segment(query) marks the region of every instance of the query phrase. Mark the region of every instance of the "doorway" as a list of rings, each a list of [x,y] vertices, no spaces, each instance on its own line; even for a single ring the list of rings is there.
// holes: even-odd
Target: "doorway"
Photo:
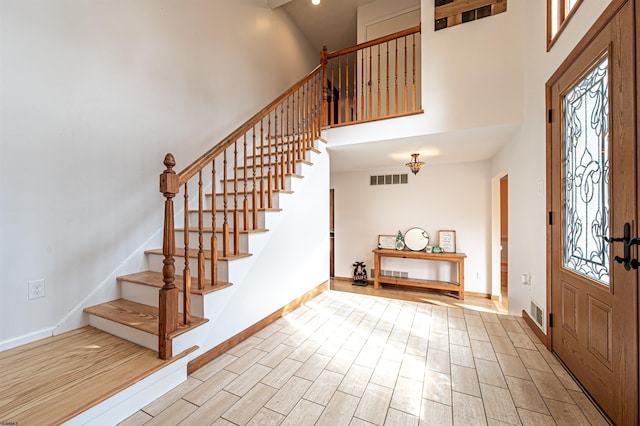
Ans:
[[[500,179],[500,261],[500,303],[503,307],[505,311],[508,311],[508,175],[506,175]]]
[[[606,237],[638,236],[638,216],[635,76],[636,58],[634,39],[634,0],[614,1],[547,83],[547,103],[549,110],[547,133],[549,200],[548,254],[550,309],[549,330],[552,349],[613,421],[617,424],[638,424],[638,270],[620,263],[616,259],[631,261],[631,253],[620,243],[608,244]]]

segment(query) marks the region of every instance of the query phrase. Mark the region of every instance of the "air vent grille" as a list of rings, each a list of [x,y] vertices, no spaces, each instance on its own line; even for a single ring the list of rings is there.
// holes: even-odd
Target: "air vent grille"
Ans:
[[[408,184],[408,174],[390,174],[388,175],[374,175],[370,176],[370,185],[381,185],[402,184]]]
[[[535,301],[531,300],[530,309],[530,314],[532,318],[537,324],[540,328],[544,330],[543,321],[544,315],[544,311],[542,307],[538,305]]]

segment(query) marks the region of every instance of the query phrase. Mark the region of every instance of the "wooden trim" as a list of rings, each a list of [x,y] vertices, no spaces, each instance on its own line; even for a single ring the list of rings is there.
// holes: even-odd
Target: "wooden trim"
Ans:
[[[417,25],[398,32],[394,33],[358,44],[358,45],[342,49],[326,54],[326,59],[331,59],[340,56],[355,52],[363,49],[390,41],[403,37],[417,33],[421,33],[421,25]]]
[[[191,374],[199,369],[220,355],[243,341],[303,304],[329,289],[329,281],[326,281],[313,289],[251,326],[189,362],[187,366],[187,375]]]
[[[464,293],[465,297],[468,296],[480,298],[485,298],[491,300],[492,300],[492,298],[491,294],[487,293],[475,292],[471,292],[465,291]]]
[[[615,16],[618,12],[629,0],[611,0],[611,4],[608,6],[597,20],[591,27],[567,57],[547,81],[547,86],[552,86],[555,82],[575,61],[580,54],[595,38],[601,31]]]
[[[564,30],[568,24],[570,20],[575,14],[578,9],[581,5],[583,0],[578,0],[570,12],[565,16],[560,16],[564,14],[564,5],[566,0],[559,0],[558,12],[560,19],[557,32],[553,35],[551,32],[552,19],[550,11],[552,0],[547,0],[547,51],[549,51],[558,39],[560,35]]]
[[[541,341],[545,345],[547,349],[551,350],[550,343],[549,334],[545,335],[543,331],[539,328],[533,320],[525,310],[522,310],[522,316],[525,322],[531,329],[534,333]]]
[[[331,128],[335,128],[347,126],[374,122],[389,119],[406,117],[414,115],[423,114],[424,110],[420,109],[415,111],[410,112],[387,115],[379,117],[365,119],[335,124],[330,124],[329,127]]]

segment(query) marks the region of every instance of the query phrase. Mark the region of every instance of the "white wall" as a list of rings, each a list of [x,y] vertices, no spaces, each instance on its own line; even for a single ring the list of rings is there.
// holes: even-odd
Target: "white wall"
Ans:
[[[465,265],[465,291],[487,294],[491,292],[489,276],[490,272],[490,162],[481,162],[427,165],[416,175],[409,174],[409,184],[370,186],[370,175],[408,173],[407,168],[331,174],[331,185],[335,192],[335,276],[340,277],[353,277],[353,261],[365,261],[368,270],[373,267],[373,256],[371,251],[376,248],[378,234],[395,235],[400,229],[403,233],[413,227],[421,227],[430,234],[430,245],[437,245],[437,232],[442,229],[455,230],[457,251],[467,254]],[[426,267],[424,263],[411,263],[405,260],[386,259],[384,269],[409,272],[411,278],[428,278],[421,275]]]
[[[49,333],[63,317],[94,291],[96,298],[113,296],[116,275],[143,264],[139,251],[162,225],[162,198],[158,191],[158,180],[165,152],[174,152],[180,170],[318,64],[317,54],[282,12],[269,9],[262,0],[172,0],[102,1],[60,0],[53,2],[30,0],[5,0],[0,3],[0,206],[0,287],[0,343],[33,339]],[[46,298],[27,301],[27,280],[46,279]]]
[[[546,307],[546,180],[545,87],[545,83],[610,2],[609,0],[593,0],[582,4],[550,52],[546,53],[546,19],[545,2],[531,1],[526,2],[525,14],[526,36],[524,47],[525,57],[524,87],[525,105],[524,123],[519,134],[494,157],[491,168],[493,177],[507,169],[509,177],[509,312],[518,316],[523,309],[528,310],[531,297]],[[520,284],[520,276],[525,273],[531,276],[531,287]],[[515,2],[509,1],[509,7]]]

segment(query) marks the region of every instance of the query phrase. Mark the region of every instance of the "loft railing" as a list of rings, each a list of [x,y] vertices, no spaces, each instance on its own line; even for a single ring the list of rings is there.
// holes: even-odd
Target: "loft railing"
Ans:
[[[176,162],[172,154],[167,154],[164,160],[165,171],[160,175],[160,190],[165,198],[163,250],[163,286],[159,293],[159,357],[167,360],[173,356],[171,338],[180,327],[191,323],[191,289],[194,285],[200,291],[221,286],[218,262],[249,255],[241,250],[240,234],[260,230],[259,212],[273,208],[273,194],[285,190],[287,177],[296,174],[298,163],[306,158],[306,153],[320,136],[322,127],[351,124],[420,113],[420,25],[413,28],[335,52],[327,53],[326,46],[321,53],[322,64],[178,174],[174,170]],[[177,207],[182,211],[183,228],[175,229],[174,200],[182,190],[182,200]],[[182,314],[178,313],[178,284],[183,290]],[[182,276],[176,275],[176,257],[183,258]],[[176,251],[176,231],[182,231],[182,238]]]
[[[398,117],[422,112],[420,94],[421,90],[420,79],[421,72],[420,39],[421,26],[419,25],[408,29],[328,54],[325,46],[322,55],[322,61],[325,66],[325,92],[327,96],[327,105],[328,125],[332,127],[367,122],[382,119]]]
[[[218,262],[248,255],[241,250],[240,234],[259,230],[259,212],[273,208],[274,193],[284,190],[287,176],[296,174],[297,164],[306,158],[306,153],[320,135],[323,120],[322,67],[317,68],[178,174],[173,170],[176,162],[172,154],[167,154],[164,161],[166,169],[160,176],[160,190],[165,196],[163,259],[163,284],[159,298],[159,354],[162,359],[172,358],[171,336],[180,326],[191,323],[190,303],[191,287],[196,285],[199,290],[222,285],[218,275]],[[174,200],[181,190],[183,199],[179,206],[183,211],[182,241],[176,252],[174,216]],[[184,261],[182,276],[176,276],[175,257],[182,257]],[[178,289],[176,282],[183,287],[182,315],[178,313]]]

